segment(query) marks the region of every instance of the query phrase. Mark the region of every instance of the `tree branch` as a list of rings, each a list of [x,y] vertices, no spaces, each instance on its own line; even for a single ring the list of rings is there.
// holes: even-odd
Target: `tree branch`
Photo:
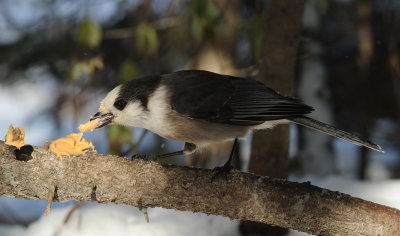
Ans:
[[[262,177],[233,170],[227,179],[217,179],[211,182],[212,170],[172,166],[138,160],[131,161],[123,158],[92,153],[83,156],[67,158],[61,161],[52,153],[40,147],[35,147],[30,161],[17,161],[14,152],[15,148],[0,142],[0,196],[30,199],[47,199],[50,188],[55,187],[54,200],[62,202],[73,200],[123,203],[140,207],[159,207],[227,216],[233,219],[256,221],[316,234],[325,234],[400,235],[400,211],[395,209],[352,197],[348,195],[313,186],[308,183],[295,183],[284,180]]]

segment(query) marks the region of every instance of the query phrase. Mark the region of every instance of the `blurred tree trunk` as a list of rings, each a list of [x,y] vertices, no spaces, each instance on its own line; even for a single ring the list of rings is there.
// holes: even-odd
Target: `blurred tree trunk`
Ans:
[[[389,30],[390,33],[388,37],[388,47],[389,67],[391,78],[392,86],[394,93],[394,100],[397,107],[395,116],[397,121],[397,127],[393,132],[394,136],[393,141],[394,139],[399,153],[400,151],[400,53],[399,46],[397,43],[400,39],[399,38],[400,36],[396,33],[400,31],[400,23],[392,24]],[[398,157],[396,165],[394,168],[392,178],[400,178],[400,157]],[[396,17],[396,13],[391,11],[388,15],[388,19],[390,21]]]
[[[299,80],[296,88],[296,93],[305,103],[314,107],[315,111],[308,116],[332,124],[334,123],[334,112],[330,103],[331,99],[330,92],[327,87],[328,83],[328,77],[326,65],[323,59],[323,45],[320,38],[316,37],[321,28],[322,22],[321,11],[317,1],[309,1],[304,12],[304,22],[303,28],[305,32],[305,37],[310,37],[310,39],[303,43],[300,50],[302,52],[307,51],[307,57],[303,59],[299,63]],[[337,171],[332,143],[332,137],[308,128],[297,126],[298,134],[298,158],[300,167],[299,172],[321,176],[329,176]]]
[[[293,88],[293,80],[302,23],[302,18],[305,0],[283,0],[281,1],[270,1],[265,12],[264,30],[259,67],[260,71],[258,76],[258,80],[286,95],[291,95]],[[289,125],[282,125],[270,130],[256,132],[253,137],[251,155],[251,160],[249,166],[249,171],[256,174],[280,178],[287,178],[288,172],[289,129]],[[250,222],[242,222],[241,230],[244,235],[257,234],[263,235],[272,233],[278,235],[286,234],[286,230],[278,227],[274,227]]]
[[[368,2],[364,2],[366,3],[359,4],[357,8],[357,13],[360,20],[360,24],[358,26],[359,50],[359,54],[357,60],[359,68],[361,78],[365,78],[369,81],[371,81],[375,75],[374,71],[370,69],[372,66],[372,62],[371,60],[374,53],[373,40],[371,25],[371,4]],[[368,157],[369,149],[362,147],[359,153],[359,162],[358,171],[357,175],[359,179],[363,180],[367,178],[367,171],[369,162]],[[373,127],[373,120],[370,119],[370,116],[364,116],[363,112],[364,109],[359,112],[359,118],[361,122],[361,135],[366,138],[370,139],[370,134],[368,130]]]

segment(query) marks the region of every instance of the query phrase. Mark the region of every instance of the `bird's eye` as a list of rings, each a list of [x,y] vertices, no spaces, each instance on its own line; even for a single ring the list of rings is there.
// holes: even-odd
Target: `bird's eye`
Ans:
[[[127,104],[127,102],[125,100],[121,99],[118,100],[114,102],[116,103],[113,104],[115,108],[116,108],[121,111],[124,109]]]

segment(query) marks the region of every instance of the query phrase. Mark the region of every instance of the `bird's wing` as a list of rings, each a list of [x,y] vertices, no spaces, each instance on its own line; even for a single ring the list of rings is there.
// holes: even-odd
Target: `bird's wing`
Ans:
[[[297,116],[311,112],[313,109],[309,106],[303,104],[296,99],[283,96],[262,84],[254,80],[222,75],[204,71],[180,71],[168,75],[164,78],[165,84],[175,91],[171,96],[171,104],[173,109],[179,113],[192,118],[199,119],[204,119],[213,122],[248,126],[261,124],[265,121],[284,119]]]
[[[231,110],[232,114],[231,122],[238,121],[266,121],[284,119],[310,113],[313,109],[313,108],[300,102],[299,100],[294,98],[283,96],[263,84],[253,80],[241,79],[236,80],[232,80],[232,82],[235,86],[235,91],[225,106]]]

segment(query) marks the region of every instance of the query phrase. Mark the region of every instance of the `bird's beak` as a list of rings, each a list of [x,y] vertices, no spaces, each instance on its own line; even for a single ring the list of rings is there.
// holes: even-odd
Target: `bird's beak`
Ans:
[[[107,125],[111,123],[114,116],[112,113],[108,113],[104,114],[99,112],[98,111],[95,115],[90,118],[90,121],[97,119],[99,120],[98,126],[95,128],[97,129]]]

